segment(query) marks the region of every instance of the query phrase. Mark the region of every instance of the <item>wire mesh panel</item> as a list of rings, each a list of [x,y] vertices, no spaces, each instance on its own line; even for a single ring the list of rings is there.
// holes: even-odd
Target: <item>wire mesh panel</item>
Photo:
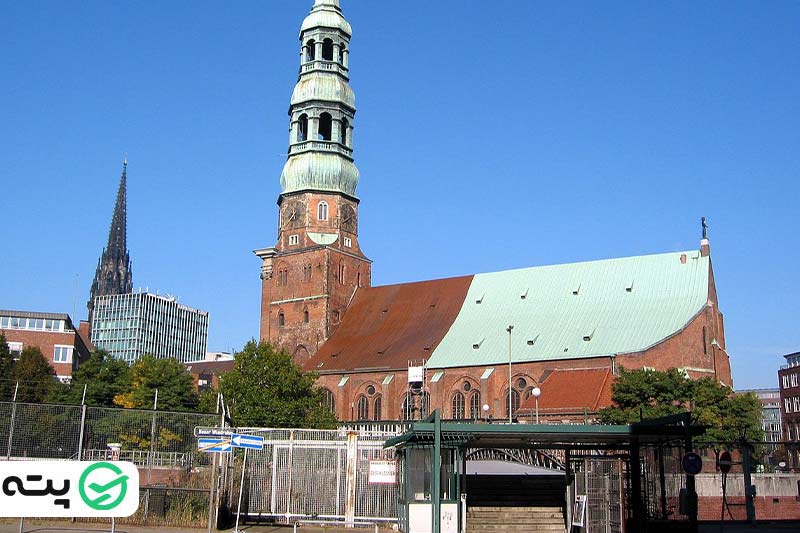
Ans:
[[[38,458],[63,459],[77,458],[80,437],[81,407],[73,406],[17,403],[11,406],[11,413],[6,432],[6,446],[10,442],[10,459]]]

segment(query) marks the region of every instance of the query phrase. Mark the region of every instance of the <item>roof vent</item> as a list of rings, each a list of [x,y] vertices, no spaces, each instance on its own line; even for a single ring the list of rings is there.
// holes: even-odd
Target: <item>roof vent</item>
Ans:
[[[331,357],[334,358],[338,357],[339,353],[338,352],[337,353],[333,353],[332,352]]]
[[[573,289],[572,294],[574,295],[578,295],[581,287],[581,283],[580,285],[579,283],[577,287]]]
[[[482,304],[482,302],[485,296],[485,294],[482,294],[480,298],[476,299],[476,304]]]
[[[485,339],[485,336],[484,338],[479,341],[480,342],[475,343],[472,345],[473,349],[478,350],[481,346]]]
[[[564,350],[565,353],[568,352],[568,347],[565,347]]]
[[[539,337],[539,335],[535,335],[537,336],[532,339],[527,340],[527,345],[532,346],[535,344]]]
[[[634,281],[632,279],[631,281],[627,287],[625,288],[626,292],[631,293],[633,289],[634,285]]]
[[[596,331],[596,330],[597,329],[593,330],[591,334],[583,336],[583,341],[588,342],[592,340]]]
[[[520,299],[526,299],[529,292],[529,287],[524,293],[520,295]]]

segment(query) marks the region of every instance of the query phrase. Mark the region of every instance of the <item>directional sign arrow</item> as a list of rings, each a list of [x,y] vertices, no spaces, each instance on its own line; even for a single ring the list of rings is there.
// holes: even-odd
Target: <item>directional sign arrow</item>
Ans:
[[[232,447],[231,440],[223,438],[198,438],[198,450],[204,452],[217,453],[232,452]]]
[[[234,447],[253,449],[259,450],[263,449],[263,437],[252,435],[233,434],[231,437],[231,442]]]

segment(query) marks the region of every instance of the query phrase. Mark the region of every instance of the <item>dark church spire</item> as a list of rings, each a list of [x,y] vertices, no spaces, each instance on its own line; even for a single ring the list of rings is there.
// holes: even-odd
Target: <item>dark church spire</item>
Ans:
[[[132,293],[132,271],[126,239],[126,204],[127,156],[124,162],[107,244],[99,258],[95,276],[91,287],[89,300],[87,304],[91,323],[95,297],[105,295]]]

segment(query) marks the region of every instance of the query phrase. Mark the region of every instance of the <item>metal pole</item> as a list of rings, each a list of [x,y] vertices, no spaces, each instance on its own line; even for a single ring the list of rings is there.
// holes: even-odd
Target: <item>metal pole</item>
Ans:
[[[19,381],[16,382],[14,393],[12,400],[12,411],[10,421],[8,442],[7,449],[7,455],[6,460],[10,460],[12,447],[15,419],[17,405],[16,402],[19,385]]]
[[[742,438],[741,441],[742,463],[745,499],[746,503],[746,512],[747,522],[751,524],[755,524],[756,518],[753,489],[751,474],[752,463],[751,456],[751,445]]]
[[[434,410],[434,445],[432,467],[432,493],[433,510],[432,508],[433,533],[440,533],[441,523],[441,490],[440,486],[441,478],[441,426],[440,409]]]
[[[81,410],[80,434],[79,436],[78,451],[77,460],[80,461],[83,459],[83,447],[85,428],[85,422],[87,407],[84,403],[83,405],[82,403]]]
[[[155,450],[156,432],[156,414],[158,403],[158,388],[155,390],[151,428],[151,436],[150,453],[148,457],[148,485],[152,484],[152,466],[153,458]]]
[[[236,521],[234,533],[239,533],[239,525],[241,509],[242,502],[242,498],[244,482],[246,465],[247,461],[248,450],[249,449],[245,448],[243,461],[242,468],[242,472],[240,486],[240,491],[238,500]]]
[[[539,405],[538,396],[535,397],[536,417],[536,423],[538,426],[539,422]]]
[[[212,533],[212,527],[214,512],[214,499],[215,479],[217,467],[217,453],[213,453],[211,477],[209,496],[209,508],[208,512],[207,533]]]
[[[23,533],[24,531],[24,518],[20,518],[19,527],[19,533]]]
[[[514,327],[513,325],[509,325],[506,331],[507,331],[509,335],[508,354],[509,386],[508,395],[508,421],[510,425],[512,422],[512,331]]]

